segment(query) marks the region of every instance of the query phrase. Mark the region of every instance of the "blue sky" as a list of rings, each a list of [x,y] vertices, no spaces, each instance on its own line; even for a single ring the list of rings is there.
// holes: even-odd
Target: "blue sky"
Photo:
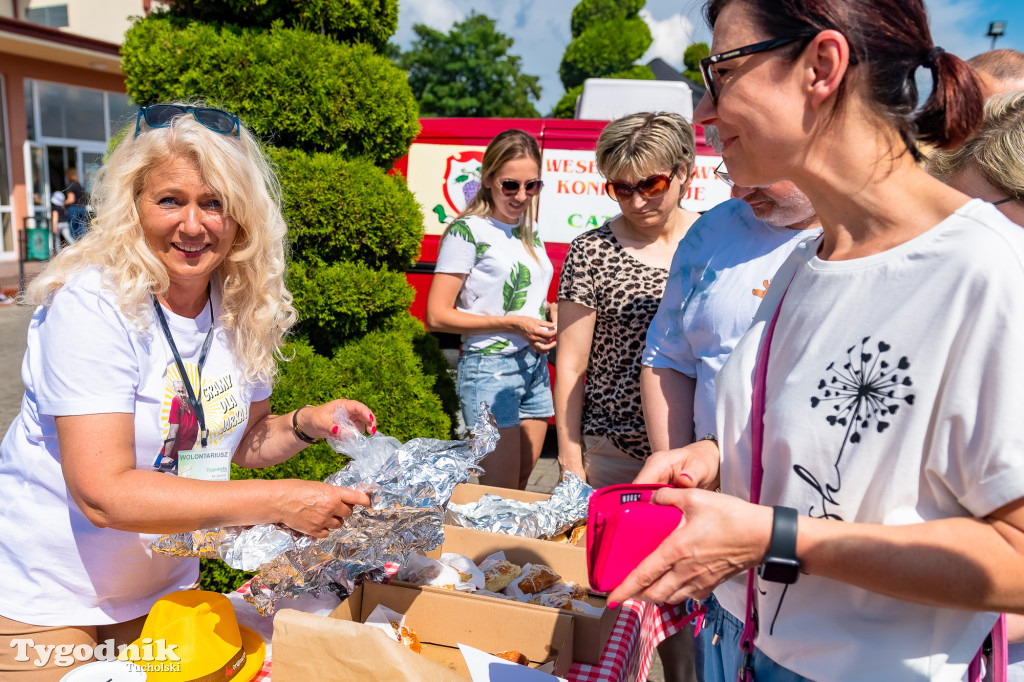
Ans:
[[[394,40],[404,48],[408,48],[414,36],[412,26],[417,23],[423,23],[443,31],[450,29],[452,23],[465,17],[472,9],[496,19],[499,30],[516,40],[512,52],[522,57],[524,72],[541,77],[543,92],[537,109],[546,114],[564,92],[558,77],[558,65],[570,37],[569,24],[572,10],[578,0],[400,0],[399,27]],[[998,39],[996,47],[1024,50],[1024,3],[1020,0],[926,0],[934,41],[947,50],[967,58],[989,49],[992,41],[985,35],[990,21],[1006,21],[1006,35]],[[701,2],[697,0],[648,0],[642,14],[652,29],[653,43],[645,58],[661,57],[677,68],[681,68],[682,50],[694,40],[709,41],[710,36],[700,17]]]

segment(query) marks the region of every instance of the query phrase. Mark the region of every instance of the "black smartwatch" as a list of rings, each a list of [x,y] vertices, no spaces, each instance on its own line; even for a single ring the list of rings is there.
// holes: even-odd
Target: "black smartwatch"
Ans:
[[[800,571],[800,563],[796,555],[798,513],[794,508],[775,506],[771,536],[768,550],[761,565],[758,569],[758,573],[762,580],[787,584],[792,584],[797,581]]]

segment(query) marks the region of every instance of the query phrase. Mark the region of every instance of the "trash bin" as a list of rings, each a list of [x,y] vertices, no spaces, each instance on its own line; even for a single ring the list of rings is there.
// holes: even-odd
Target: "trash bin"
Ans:
[[[47,261],[50,256],[50,231],[45,228],[28,228],[25,230],[26,242],[26,261]]]

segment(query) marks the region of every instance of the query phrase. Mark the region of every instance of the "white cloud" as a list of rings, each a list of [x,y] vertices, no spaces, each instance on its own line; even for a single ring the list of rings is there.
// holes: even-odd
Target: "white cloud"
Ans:
[[[678,13],[661,20],[655,19],[650,11],[646,8],[640,11],[640,15],[648,24],[652,37],[652,42],[648,50],[639,62],[646,63],[652,59],[659,57],[675,68],[682,69],[682,58],[685,48],[692,43],[695,30],[693,22],[682,13]]]
[[[989,49],[988,39],[975,29],[979,18],[986,14],[985,3],[980,0],[925,0],[929,16],[933,42],[948,51],[966,59],[976,55]]]

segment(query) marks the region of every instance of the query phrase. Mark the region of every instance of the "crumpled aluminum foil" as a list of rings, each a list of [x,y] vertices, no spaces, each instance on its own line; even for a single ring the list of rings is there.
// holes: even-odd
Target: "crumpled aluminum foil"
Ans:
[[[234,568],[261,571],[250,583],[251,593],[245,597],[264,615],[272,613],[277,599],[310,593],[316,596],[326,591],[351,593],[363,580],[383,581],[385,565],[390,562],[402,564],[409,553],[430,550],[442,544],[444,510],[456,485],[468,481],[471,474],[481,474],[478,463],[495,448],[499,435],[486,404],[482,404],[470,440],[456,441],[416,438],[404,444],[380,433],[368,438],[359,433],[342,409],[335,414],[335,420],[344,430],[339,438],[327,439],[334,449],[353,458],[349,465],[325,479],[325,483],[362,490],[371,495],[372,507],[357,507],[343,525],[320,540],[275,524],[210,529],[162,536],[152,545],[157,552],[167,555],[221,559]]]
[[[594,489],[575,475],[567,472],[549,499],[530,503],[507,499],[494,495],[484,495],[478,501],[460,505],[452,503],[448,505],[448,523],[469,528],[532,538],[548,539],[565,532],[581,520],[586,520],[589,498]]]

